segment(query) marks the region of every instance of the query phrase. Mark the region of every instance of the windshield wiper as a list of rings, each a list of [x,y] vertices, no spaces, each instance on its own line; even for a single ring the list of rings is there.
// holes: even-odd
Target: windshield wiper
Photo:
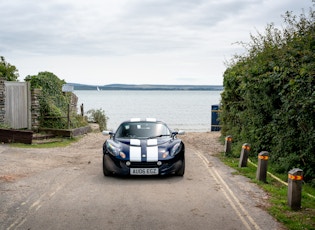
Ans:
[[[148,139],[151,139],[165,136],[170,136],[170,134],[162,134],[160,135],[148,137]]]

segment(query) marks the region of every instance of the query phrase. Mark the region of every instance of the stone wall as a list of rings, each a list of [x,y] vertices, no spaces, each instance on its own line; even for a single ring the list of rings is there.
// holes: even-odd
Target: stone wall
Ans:
[[[0,123],[3,124],[5,123],[5,86],[4,81],[6,81],[2,78],[0,78]]]
[[[39,89],[33,89],[31,92],[31,122],[32,130],[36,131],[39,129],[40,125],[39,116],[40,118],[40,107],[39,98],[41,95],[41,90]]]
[[[70,107],[71,113],[77,114],[77,109],[78,97],[73,93],[71,93],[71,98]]]

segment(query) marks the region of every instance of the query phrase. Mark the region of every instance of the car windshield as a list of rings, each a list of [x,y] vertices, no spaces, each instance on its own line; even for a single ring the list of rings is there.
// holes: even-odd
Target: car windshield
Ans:
[[[170,136],[171,134],[170,130],[169,129],[165,124],[157,122],[126,122],[122,124],[121,124],[117,130],[115,136],[117,138],[154,138],[166,136]]]

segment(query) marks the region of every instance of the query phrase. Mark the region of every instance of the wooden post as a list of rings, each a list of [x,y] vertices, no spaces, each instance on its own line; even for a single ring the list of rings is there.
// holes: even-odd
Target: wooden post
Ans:
[[[68,105],[68,112],[67,117],[68,129],[70,129],[70,102]]]
[[[267,151],[263,151],[259,153],[258,158],[258,164],[256,176],[256,179],[262,181],[266,183],[267,172],[267,168],[269,156],[269,153]]]
[[[243,144],[241,152],[241,154],[239,162],[239,167],[247,167],[247,163],[250,150],[250,145],[246,143],[244,144]]]
[[[231,152],[232,138],[231,134],[230,136],[229,134],[227,137],[226,135],[225,142],[225,151],[226,155],[229,155]]]
[[[295,169],[290,170],[288,174],[288,204],[293,210],[297,210],[301,208],[302,187],[303,175],[303,170],[297,168],[293,168]]]

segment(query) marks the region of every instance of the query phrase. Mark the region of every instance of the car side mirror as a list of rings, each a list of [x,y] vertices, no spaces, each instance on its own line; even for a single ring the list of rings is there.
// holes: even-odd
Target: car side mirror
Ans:
[[[185,133],[185,131],[183,130],[179,130],[178,133],[178,135],[184,135]]]
[[[177,135],[184,135],[185,133],[185,131],[181,130],[176,131],[172,132],[172,136],[175,137]]]
[[[114,132],[105,130],[101,132],[103,133],[102,134],[105,136],[109,135],[112,136],[115,134]]]

